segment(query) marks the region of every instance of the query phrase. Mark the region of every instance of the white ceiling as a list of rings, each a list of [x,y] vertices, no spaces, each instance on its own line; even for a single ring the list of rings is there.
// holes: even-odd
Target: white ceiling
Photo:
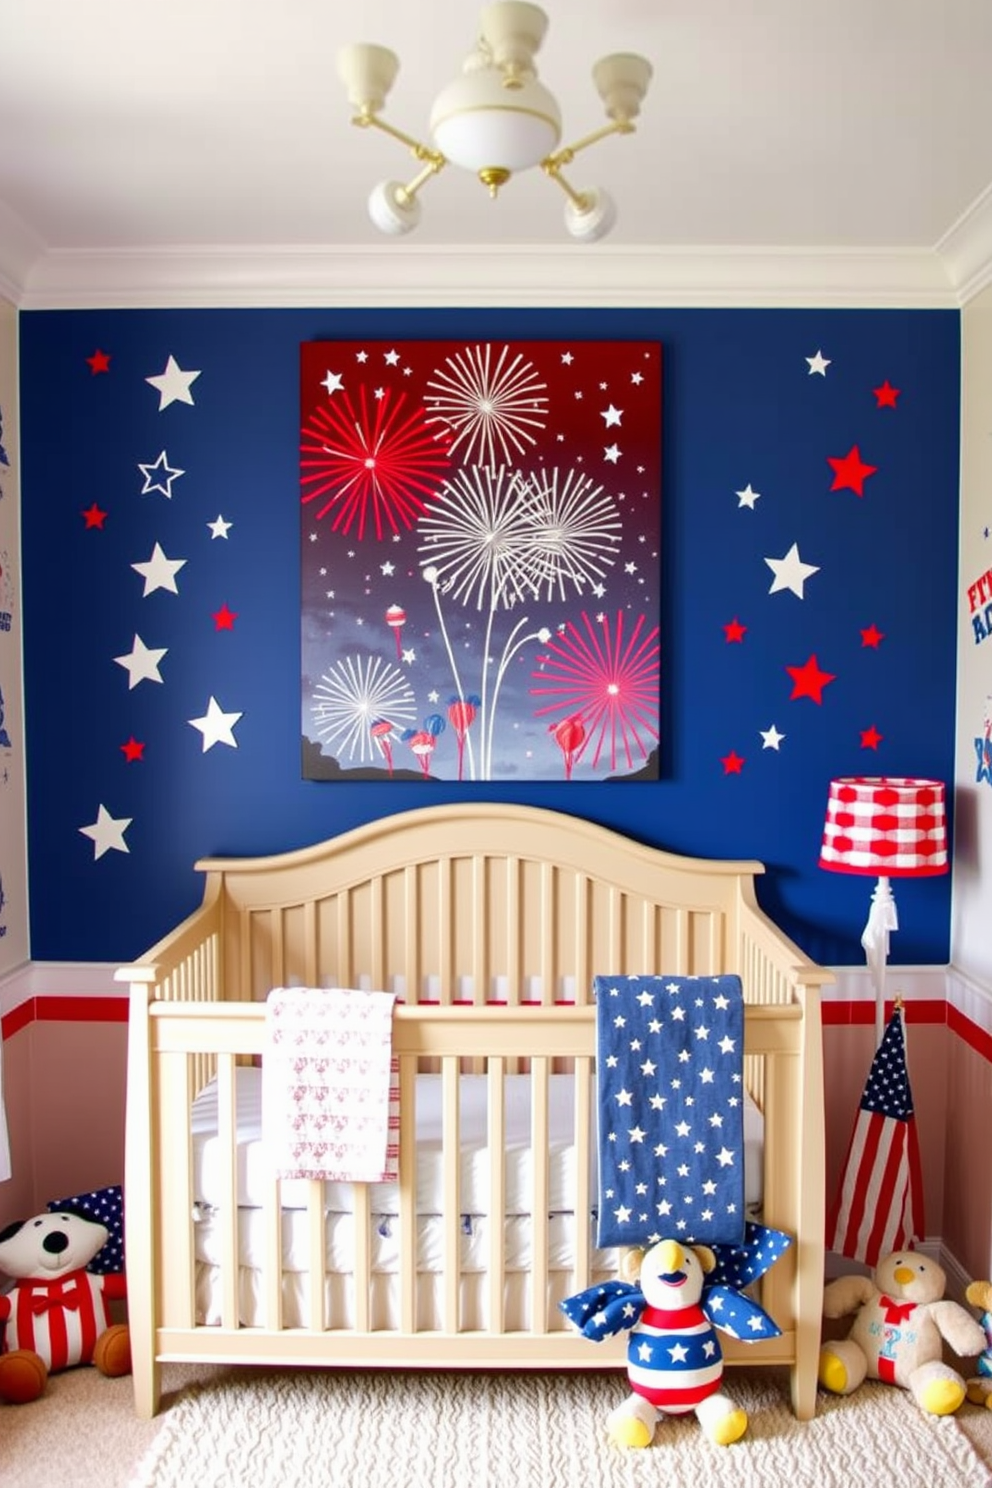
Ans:
[[[458,71],[477,34],[480,4],[468,0],[0,0],[0,289],[20,305],[335,302],[400,301],[666,303],[714,301],[959,304],[992,280],[992,9],[991,0],[548,0],[549,32],[538,58],[542,77],[561,103],[566,143],[598,128],[604,117],[589,73],[604,52],[631,50],[649,57],[655,74],[634,136],[607,140],[581,156],[567,173],[576,186],[605,185],[618,203],[619,221],[611,236],[593,247],[572,243],[562,227],[563,195],[536,170],[511,181],[495,204],[471,177],[451,166],[423,189],[423,224],[412,237],[381,239],[366,215],[367,192],[384,176],[408,181],[418,167],[399,144],[353,126],[334,60],[343,42],[370,39],[395,49],[402,67],[383,117],[423,138],[432,98]]]

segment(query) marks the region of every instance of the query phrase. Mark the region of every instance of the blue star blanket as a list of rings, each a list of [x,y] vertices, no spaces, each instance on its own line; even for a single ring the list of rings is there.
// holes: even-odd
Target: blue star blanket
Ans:
[[[732,975],[596,977],[599,1200],[598,1245],[648,1245],[668,1236],[686,1243],[735,1244],[745,1238],[743,1095],[744,1004],[740,978]]]

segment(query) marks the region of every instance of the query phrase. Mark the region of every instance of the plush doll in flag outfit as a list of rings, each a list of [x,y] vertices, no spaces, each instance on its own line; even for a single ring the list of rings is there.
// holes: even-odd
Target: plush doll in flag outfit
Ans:
[[[725,1446],[739,1439],[747,1429],[748,1416],[722,1389],[723,1359],[716,1329],[750,1340],[778,1335],[780,1330],[764,1310],[722,1278],[730,1276],[737,1285],[757,1277],[790,1242],[784,1234],[749,1224],[747,1245],[732,1248],[731,1263],[725,1263],[711,1247],[664,1239],[644,1251],[634,1249],[625,1254],[624,1270],[636,1283],[608,1282],[565,1300],[560,1307],[585,1336],[595,1341],[624,1330],[628,1331],[627,1371],[631,1394],[608,1418],[607,1431],[616,1444],[628,1447],[650,1446],[659,1418],[694,1412],[710,1441]]]
[[[822,1344],[819,1363],[819,1383],[830,1392],[843,1395],[853,1392],[866,1377],[889,1382],[908,1390],[923,1410],[936,1416],[954,1413],[965,1399],[966,1383],[943,1358],[943,1341],[962,1359],[980,1354],[986,1346],[985,1332],[977,1320],[956,1302],[944,1298],[946,1275],[938,1263],[920,1252],[905,1249],[882,1258],[871,1278],[858,1275],[842,1276],[825,1286],[823,1309],[825,1318],[855,1317],[847,1338]]]
[[[93,1362],[102,1374],[115,1376],[130,1373],[130,1343],[126,1324],[112,1324],[108,1303],[125,1298],[126,1287],[123,1273],[96,1275],[86,1269],[110,1237],[107,1227],[75,1212],[46,1212],[0,1230],[0,1272],[16,1280],[12,1290],[0,1294],[0,1400],[23,1404],[43,1394],[49,1373]]]
[[[966,1299],[970,1305],[980,1308],[982,1315],[979,1321],[985,1336],[985,1346],[977,1361],[977,1374],[967,1381],[967,1398],[973,1403],[992,1408],[992,1282],[985,1280],[977,1280],[970,1283],[966,1290]]]

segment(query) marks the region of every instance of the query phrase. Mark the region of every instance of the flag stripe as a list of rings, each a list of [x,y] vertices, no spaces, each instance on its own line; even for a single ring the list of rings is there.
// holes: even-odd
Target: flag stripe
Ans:
[[[918,1137],[906,1064],[901,1010],[894,1008],[871,1067],[853,1129],[838,1192],[827,1216],[826,1241],[829,1249],[874,1267],[882,1256],[922,1238],[924,1231],[923,1186]]]
[[[882,1255],[901,1243],[904,1232],[904,1217],[909,1173],[906,1158],[906,1128],[902,1125],[889,1131],[888,1152],[883,1166],[872,1175],[872,1187],[875,1192],[874,1212],[865,1219],[863,1243],[866,1263],[874,1266]]]

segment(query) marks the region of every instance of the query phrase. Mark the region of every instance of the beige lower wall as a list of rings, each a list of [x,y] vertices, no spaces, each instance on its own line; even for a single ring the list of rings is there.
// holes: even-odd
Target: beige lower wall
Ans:
[[[992,1278],[992,1160],[985,1145],[992,1135],[992,1063],[960,1038],[952,1036],[948,1039],[947,1080],[954,1097],[948,1103],[944,1152],[945,1199],[942,1222],[942,1240],[947,1250],[955,1256],[968,1276],[987,1280]]]
[[[120,1022],[34,1021],[3,1042],[4,1090],[11,1150],[12,1179],[0,1185],[0,1225],[41,1212],[48,1201],[122,1182],[123,1169],[127,1026]]]

